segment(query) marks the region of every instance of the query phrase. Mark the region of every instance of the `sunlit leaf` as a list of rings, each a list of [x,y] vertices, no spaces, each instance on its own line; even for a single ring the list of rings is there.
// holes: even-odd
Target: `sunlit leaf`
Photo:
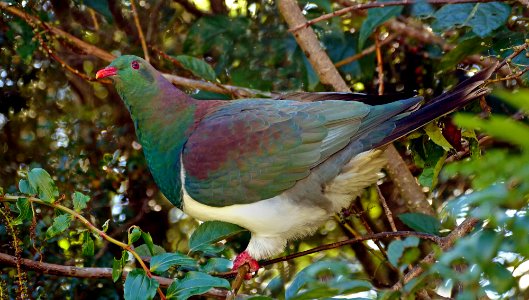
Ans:
[[[85,195],[80,192],[75,191],[73,195],[73,200],[74,210],[78,212],[80,212],[87,207],[87,203],[90,199],[90,197]]]
[[[55,198],[59,196],[58,190],[53,180],[47,171],[43,169],[39,168],[35,168],[28,172],[28,181],[32,189],[37,192],[40,199],[47,202],[54,202]]]
[[[71,216],[67,214],[63,214],[54,218],[52,226],[49,227],[46,232],[46,238],[50,239],[51,238],[61,233],[67,229],[70,225],[71,220]]]
[[[189,245],[190,251],[197,251],[197,249],[205,245],[212,244],[227,238],[238,233],[245,231],[245,229],[237,225],[229,223],[218,221],[209,221],[203,223],[194,231],[189,240]]]
[[[128,273],[125,281],[124,288],[124,298],[127,300],[148,300],[153,299],[156,294],[159,283],[154,278],[150,278],[146,275],[144,270],[136,268]]]
[[[29,201],[27,198],[18,198],[16,202],[16,205],[19,211],[19,216],[18,214],[17,218],[12,221],[12,225],[18,225],[22,224],[26,221],[31,220],[33,216],[33,212]]]

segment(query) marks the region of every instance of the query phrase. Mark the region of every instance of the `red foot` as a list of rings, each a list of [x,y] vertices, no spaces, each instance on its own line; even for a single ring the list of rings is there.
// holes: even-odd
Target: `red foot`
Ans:
[[[247,251],[245,251],[241,253],[234,259],[233,263],[233,267],[232,270],[237,270],[242,266],[245,264],[248,264],[250,268],[250,273],[246,274],[245,279],[248,280],[252,278],[251,274],[258,271],[260,267],[258,263],[255,259],[251,257]]]

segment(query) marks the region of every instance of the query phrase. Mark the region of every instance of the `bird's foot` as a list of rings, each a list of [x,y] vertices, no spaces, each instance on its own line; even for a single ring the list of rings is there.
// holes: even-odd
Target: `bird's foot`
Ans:
[[[252,257],[250,255],[247,251],[244,251],[238,255],[237,256],[234,260],[233,262],[233,266],[232,270],[237,270],[242,266],[245,264],[249,264],[249,273],[246,274],[245,279],[248,280],[252,278],[252,273],[257,272],[260,267],[257,261]]]

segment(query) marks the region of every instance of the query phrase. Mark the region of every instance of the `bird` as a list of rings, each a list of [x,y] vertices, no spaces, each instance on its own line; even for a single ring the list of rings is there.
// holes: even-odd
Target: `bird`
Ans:
[[[111,78],[116,89],[129,111],[149,168],[155,182],[165,197],[174,205],[200,221],[222,221],[238,225],[249,230],[251,235],[247,248],[233,259],[233,270],[247,263],[252,274],[259,270],[258,261],[282,253],[288,241],[299,239],[311,234],[330,217],[344,208],[367,187],[376,182],[386,162],[382,154],[386,145],[439,117],[447,114],[490,91],[482,84],[492,75],[495,66],[488,67],[462,82],[452,90],[424,103],[423,97],[411,97],[377,105],[366,104],[367,95],[351,93],[295,93],[275,99],[196,100],[176,87],[143,58],[124,54],[96,73],[96,79]]]

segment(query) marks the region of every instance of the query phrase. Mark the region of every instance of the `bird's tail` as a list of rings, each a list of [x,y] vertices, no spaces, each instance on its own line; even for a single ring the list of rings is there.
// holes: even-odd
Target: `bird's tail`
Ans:
[[[393,131],[378,143],[375,147],[387,144],[425,125],[433,120],[449,113],[465,105],[472,100],[488,93],[489,89],[481,85],[489,78],[495,70],[497,64],[493,64],[477,73],[472,77],[460,83],[451,91],[434,98],[425,105],[410,113],[406,114],[395,121],[395,127]]]

